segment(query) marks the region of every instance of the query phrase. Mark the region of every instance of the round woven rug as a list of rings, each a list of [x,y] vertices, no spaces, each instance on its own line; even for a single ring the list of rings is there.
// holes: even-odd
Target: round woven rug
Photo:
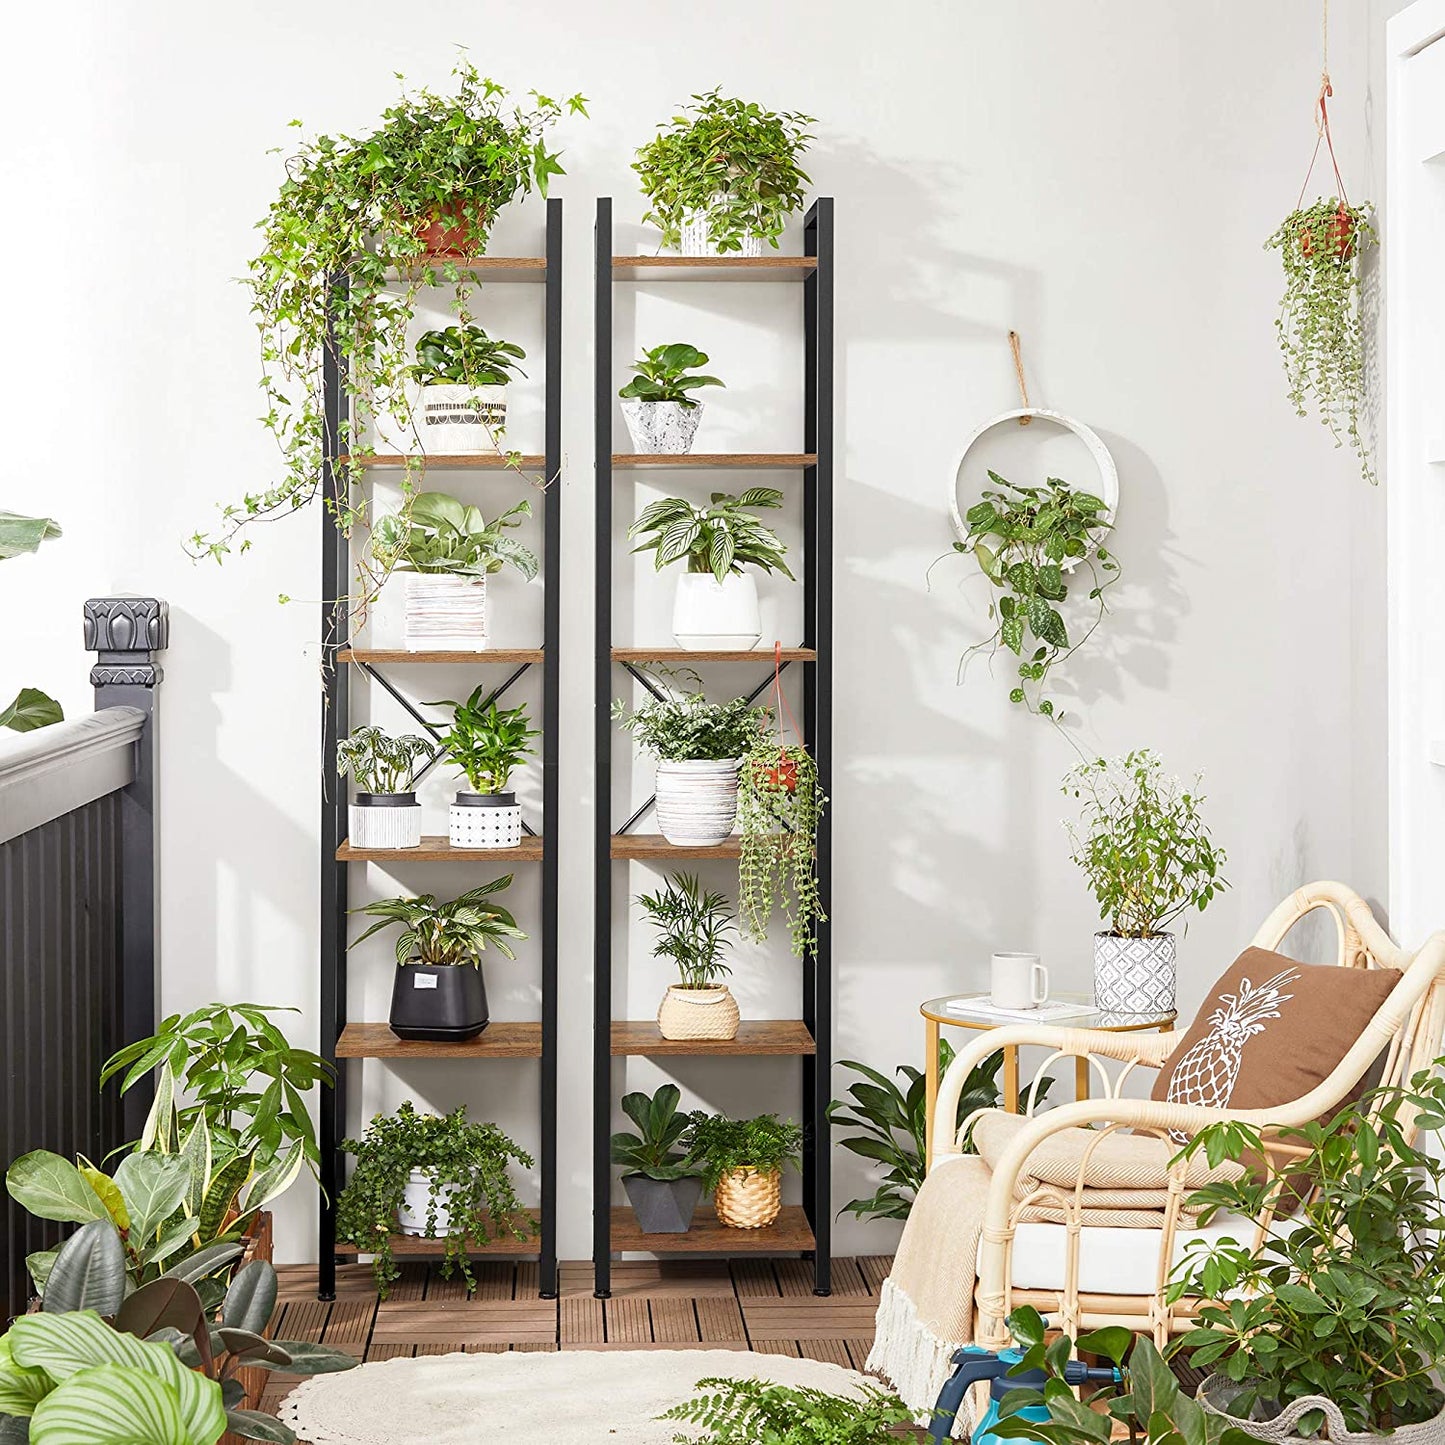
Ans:
[[[308,1445],[473,1445],[494,1440],[567,1445],[668,1445],[682,1426],[655,1420],[661,1412],[693,1396],[697,1380],[709,1376],[758,1377],[777,1383],[812,1387],[838,1394],[851,1394],[870,1382],[865,1376],[827,1363],[789,1357],[720,1350],[566,1351],[543,1353],[455,1354],[381,1361],[305,1381],[284,1400],[280,1416]]]

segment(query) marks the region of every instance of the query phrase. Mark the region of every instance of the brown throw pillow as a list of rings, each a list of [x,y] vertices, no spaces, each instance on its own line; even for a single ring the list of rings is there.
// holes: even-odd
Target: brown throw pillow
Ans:
[[[1270,950],[1247,948],[1217,982],[1157,1080],[1150,1096],[1157,1100],[1216,1108],[1256,1109],[1284,1105],[1302,1097],[1331,1074],[1401,977],[1396,969],[1360,969],[1301,963]],[[1357,1097],[1369,1084],[1368,1074],[1346,1099]]]

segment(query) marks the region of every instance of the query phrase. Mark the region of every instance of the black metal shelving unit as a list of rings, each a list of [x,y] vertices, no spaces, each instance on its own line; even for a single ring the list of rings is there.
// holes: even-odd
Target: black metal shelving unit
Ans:
[[[657,690],[643,669],[648,662],[685,661],[689,666],[772,659],[764,648],[754,653],[677,653],[675,649],[616,648],[612,634],[614,473],[648,465],[695,469],[800,471],[803,520],[803,646],[783,651],[782,665],[801,669],[802,724],[826,795],[832,792],[833,432],[833,201],[815,200],[804,221],[804,256],[691,258],[614,256],[611,199],[597,200],[595,255],[596,600],[594,737],[596,781],[593,1197],[595,1294],[609,1296],[612,1254],[618,1252],[812,1255],[816,1294],[829,1294],[831,1199],[827,1119],[832,1029],[830,925],[819,925],[816,953],[802,959],[801,1019],[758,1021],[731,1044],[662,1042],[653,1027],[613,1018],[613,867],[637,860],[678,864],[699,858],[737,858],[736,838],[714,848],[671,847],[659,836],[634,833],[647,804],[613,831],[611,701],[617,667],[650,692]],[[639,457],[614,453],[613,292],[618,283],[722,281],[793,283],[803,286],[804,360],[804,451],[796,454],[694,454],[684,457]],[[797,1055],[801,1062],[801,1115],[805,1129],[802,1206],[786,1207],[777,1224],[758,1231],[731,1230],[708,1220],[682,1236],[639,1235],[628,1210],[612,1207],[613,1173],[609,1155],[616,1057],[673,1057],[687,1054],[738,1057]],[[832,845],[830,815],[825,813],[817,839],[817,866],[824,910],[830,911]],[[772,681],[772,666],[752,695],[761,696]]]
[[[438,1057],[476,1064],[520,1058],[540,1060],[539,1238],[525,1243],[507,1239],[477,1250],[488,1256],[537,1256],[542,1297],[554,1297],[557,1289],[556,1199],[558,851],[554,834],[558,817],[561,462],[562,200],[547,200],[544,257],[443,258],[478,282],[530,282],[542,285],[545,311],[544,454],[522,458],[523,466],[539,468],[547,484],[541,505],[543,516],[544,639],[541,648],[437,654],[351,650],[346,596],[351,572],[350,542],[333,523],[330,505],[323,523],[322,558],[323,625],[325,697],[323,710],[320,893],[321,1054],[338,1066],[336,1088],[321,1091],[319,1134],[323,1196],[319,1224],[318,1297],[334,1299],[337,1256],[335,1202],[347,1174],[339,1145],[346,1132],[348,1067],[351,1060]],[[384,688],[421,726],[436,735],[437,725],[423,716],[383,670],[393,664],[424,665],[430,662],[509,668],[491,696],[500,699],[532,666],[542,668],[542,829],[526,824],[522,846],[513,850],[452,850],[445,839],[424,839],[422,849],[360,853],[347,845],[347,790],[336,769],[337,742],[349,733],[352,669]],[[491,1026],[468,1044],[400,1043],[384,1025],[366,1025],[348,1019],[347,918],[349,864],[354,862],[470,862],[490,871],[515,863],[541,866],[541,1017],[533,1023]],[[339,359],[328,352],[324,380],[327,441],[323,482],[327,503],[335,503],[343,483],[338,457],[348,406]],[[428,467],[516,473],[499,453],[473,457],[429,458]],[[411,1240],[407,1255],[425,1254],[434,1242]],[[377,457],[374,465],[402,465],[405,458]],[[332,282],[333,294],[346,284],[339,277]]]

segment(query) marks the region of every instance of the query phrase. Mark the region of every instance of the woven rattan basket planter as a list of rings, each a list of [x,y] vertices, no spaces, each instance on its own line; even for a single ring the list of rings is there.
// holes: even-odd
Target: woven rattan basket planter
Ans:
[[[765,1228],[775,1222],[781,1210],[781,1171],[760,1172],[741,1168],[725,1175],[717,1185],[714,1198],[716,1214],[720,1222],[729,1227],[743,1229]]]
[[[740,1020],[739,1008],[728,987],[686,988],[680,985],[670,985],[659,1008],[657,1020],[662,1037],[669,1040],[731,1040],[737,1037]]]

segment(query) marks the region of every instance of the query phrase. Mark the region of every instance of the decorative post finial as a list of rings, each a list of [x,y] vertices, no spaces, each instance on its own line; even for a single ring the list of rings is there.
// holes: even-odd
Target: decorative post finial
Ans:
[[[149,597],[109,597],[88,599],[84,605],[84,646],[97,654],[97,661],[91,672],[92,685],[98,687],[120,685],[154,687],[164,675],[153,656],[168,646],[168,603]]]

